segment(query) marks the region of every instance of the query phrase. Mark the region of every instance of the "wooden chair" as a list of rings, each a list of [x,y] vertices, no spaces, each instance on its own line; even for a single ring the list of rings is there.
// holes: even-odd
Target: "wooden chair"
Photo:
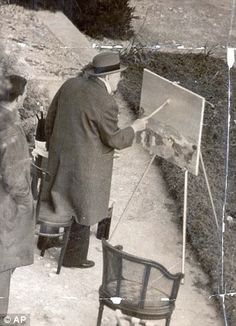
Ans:
[[[97,322],[97,326],[101,325],[103,310],[105,306],[114,310],[119,309],[123,314],[145,320],[155,320],[166,319],[165,325],[169,326],[180,284],[180,282],[183,277],[183,273],[172,274],[163,266],[156,262],[131,255],[111,245],[104,239],[102,240],[103,250],[103,277],[102,284],[99,290],[99,296],[100,304]]]

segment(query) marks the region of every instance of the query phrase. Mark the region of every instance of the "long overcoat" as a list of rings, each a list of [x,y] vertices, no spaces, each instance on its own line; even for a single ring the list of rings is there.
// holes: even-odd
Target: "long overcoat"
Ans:
[[[30,162],[28,147],[23,130],[15,122],[15,117],[13,113],[0,106],[0,272],[33,263],[34,239],[34,231],[35,227],[33,201],[31,193]]]
[[[129,126],[123,129],[118,128],[118,107],[114,99],[107,91],[105,84],[96,77],[88,77],[80,75],[65,82],[54,97],[47,114],[45,130],[49,148],[49,154],[47,171],[50,175],[45,179],[42,194],[41,207],[49,207],[53,210],[54,214],[43,213],[45,209],[41,209],[39,220],[65,221],[74,216],[81,225],[92,225],[100,221],[107,216],[111,183],[114,149],[122,149],[132,145],[134,134],[133,128]]]

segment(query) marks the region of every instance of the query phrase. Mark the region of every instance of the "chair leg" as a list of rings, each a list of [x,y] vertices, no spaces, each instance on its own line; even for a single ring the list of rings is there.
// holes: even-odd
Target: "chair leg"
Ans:
[[[46,240],[44,241],[40,255],[41,257],[45,257],[44,256],[47,246],[49,239],[50,238],[46,238]]]
[[[59,259],[58,264],[57,272],[55,273],[60,274],[61,267],[63,262],[64,257],[68,243],[70,234],[71,227],[67,227],[65,233],[63,237],[63,245],[61,250]]]
[[[104,307],[104,304],[102,303],[100,303],[98,315],[97,320],[97,326],[100,326],[101,324]]]
[[[165,326],[169,326],[170,324],[171,316],[170,316],[166,318],[166,321]]]

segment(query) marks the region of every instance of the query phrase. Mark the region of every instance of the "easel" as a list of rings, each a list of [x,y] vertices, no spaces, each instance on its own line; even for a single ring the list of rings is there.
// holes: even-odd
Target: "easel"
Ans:
[[[188,170],[184,170],[184,195],[183,216],[183,223],[182,230],[183,234],[182,249],[182,266],[181,271],[184,275],[185,273],[185,268],[186,246],[186,240],[187,218],[187,211],[188,189]],[[113,230],[109,240],[110,241],[118,226],[122,218],[126,212],[132,199],[140,186],[142,182],[148,173],[152,164],[156,158],[156,154],[154,155],[153,155],[149,163],[143,173],[130,198],[121,215],[114,229]],[[200,160],[203,171],[204,177],[206,183],[209,196],[210,199],[213,212],[216,225],[218,230],[219,230],[219,226],[214,204],[210,187],[204,163],[201,152],[200,153]],[[184,284],[184,280],[183,278],[182,284]]]
[[[186,244],[187,215],[188,190],[188,172],[187,168],[184,172],[184,194],[183,217],[183,225],[182,230],[183,234],[182,251],[182,266],[181,271],[184,275],[185,269]],[[151,159],[149,163],[143,173],[130,198],[123,211],[116,225],[113,230],[109,240],[110,241],[120,222],[122,218],[126,212],[132,199],[137,191],[146,175],[147,175],[150,168],[152,164],[156,157],[156,154],[154,154]],[[212,194],[209,183],[204,163],[203,158],[201,153],[200,151],[199,156],[200,161],[203,171],[204,177],[206,184],[211,204],[216,225],[218,230],[219,230],[219,225],[216,213],[215,206],[213,201]],[[145,118],[147,119],[151,118],[153,116],[163,108],[171,102],[168,98],[163,104],[154,111],[148,116]],[[184,278],[181,283],[184,284]]]
[[[185,269],[185,264],[186,244],[186,239],[187,219],[187,208],[188,188],[188,170],[185,170],[184,175],[185,175],[184,180],[184,196],[183,215],[183,238],[182,257],[182,267],[181,271],[184,275]],[[212,194],[209,183],[203,159],[201,152],[200,151],[199,159],[200,157],[200,162],[203,170],[204,178],[206,183],[209,196],[211,203],[212,208],[215,221],[217,228],[218,231],[219,229],[219,225],[214,204]],[[181,283],[184,284],[184,277]]]

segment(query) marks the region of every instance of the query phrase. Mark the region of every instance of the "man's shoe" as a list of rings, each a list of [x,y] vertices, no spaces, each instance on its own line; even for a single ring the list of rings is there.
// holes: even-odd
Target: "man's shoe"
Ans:
[[[85,262],[77,266],[74,267],[83,268],[90,268],[94,266],[95,265],[94,261],[88,260],[85,261]]]
[[[94,266],[95,264],[94,262],[90,260],[86,260],[85,262],[80,264],[69,261],[67,261],[65,262],[64,260],[62,266],[72,268],[89,268]]]

